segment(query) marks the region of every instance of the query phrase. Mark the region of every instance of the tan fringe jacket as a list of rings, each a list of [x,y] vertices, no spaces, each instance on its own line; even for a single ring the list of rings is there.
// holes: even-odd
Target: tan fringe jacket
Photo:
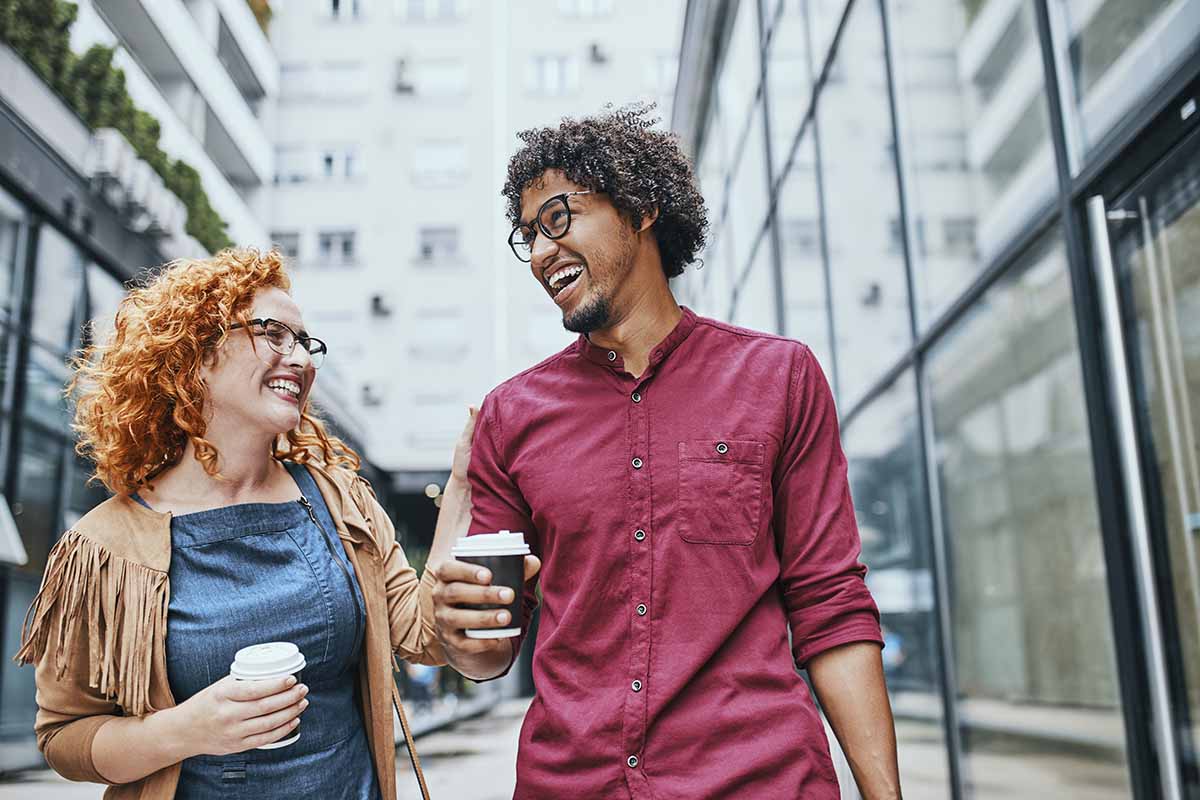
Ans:
[[[140,715],[176,705],[167,681],[166,638],[171,548],[170,514],[154,512],[128,497],[116,496],[93,509],[59,540],[51,553],[40,591],[29,610],[17,663],[36,663],[37,709],[35,728],[38,745],[52,769],[70,780],[110,783],[94,768],[91,745],[98,729],[117,715]],[[428,664],[445,664],[445,656],[432,626],[432,573],[418,579],[395,538],[394,528],[367,482],[349,469],[308,465],[333,518],[365,597],[366,625],[357,690],[382,797],[396,797],[395,750],[390,688],[394,653],[402,658]],[[105,799],[169,800],[175,793],[180,771],[178,763],[130,784],[110,785]]]

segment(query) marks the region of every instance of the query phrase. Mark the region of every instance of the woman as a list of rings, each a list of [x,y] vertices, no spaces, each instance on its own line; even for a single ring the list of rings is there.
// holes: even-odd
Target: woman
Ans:
[[[112,336],[83,355],[72,383],[80,452],[95,461],[96,475],[114,494],[64,535],[52,552],[41,590],[31,608],[18,661],[37,664],[37,741],[51,767],[69,779],[110,783],[109,798],[323,797],[390,798],[396,795],[391,699],[393,654],[426,664],[445,663],[431,623],[432,570],[419,581],[395,539],[393,526],[358,470],[359,458],[312,414],[307,401],[327,346],[307,333],[277,251],[226,250],[209,260],[175,262],[121,302]],[[248,645],[280,640],[296,643],[308,661],[301,677],[239,683],[227,675],[236,651]],[[456,450],[428,563],[437,564],[469,526],[469,502],[465,476],[473,412]],[[299,740],[278,749],[255,749],[290,736],[304,715]]]

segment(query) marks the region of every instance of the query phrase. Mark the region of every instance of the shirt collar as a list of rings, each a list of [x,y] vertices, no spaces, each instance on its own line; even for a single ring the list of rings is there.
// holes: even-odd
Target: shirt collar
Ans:
[[[688,336],[697,325],[697,315],[686,306],[681,306],[682,315],[675,327],[666,337],[655,346],[650,355],[649,367],[653,368],[671,354]],[[581,334],[578,341],[579,352],[591,362],[620,371],[624,370],[623,358],[615,351],[595,345],[585,334]]]

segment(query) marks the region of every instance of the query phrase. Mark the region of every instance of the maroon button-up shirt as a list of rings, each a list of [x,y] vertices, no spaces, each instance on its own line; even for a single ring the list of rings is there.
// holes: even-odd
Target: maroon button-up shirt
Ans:
[[[625,372],[621,357],[581,338],[565,350],[497,387],[484,402],[470,466],[474,532],[522,531],[541,560],[542,615],[533,665],[537,693],[522,729],[517,767],[517,800],[643,798],[838,798],[837,784],[819,714],[794,666],[829,648],[858,640],[882,643],[876,608],[867,590],[832,396],[812,352],[800,343],[703,319],[686,309],[678,326],[653,350],[648,369],[638,379]],[[524,596],[528,611],[537,603],[531,585]]]

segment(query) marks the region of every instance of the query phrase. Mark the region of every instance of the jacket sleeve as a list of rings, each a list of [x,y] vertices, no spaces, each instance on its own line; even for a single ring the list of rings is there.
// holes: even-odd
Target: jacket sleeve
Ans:
[[[423,664],[442,665],[447,663],[445,653],[434,628],[432,592],[436,581],[429,570],[419,579],[396,539],[394,526],[365,479],[358,478],[355,489],[380,549],[387,602],[391,644],[393,651],[403,659]]]
[[[37,710],[34,727],[37,745],[51,768],[67,780],[110,784],[97,770],[92,759],[92,742],[101,726],[120,715],[118,706],[87,685],[86,671],[70,668],[61,678],[57,677],[52,654],[45,654],[37,663],[35,676]],[[81,638],[85,634],[81,628],[78,634]]]
[[[154,710],[148,699],[153,641],[163,641],[166,621],[166,574],[115,555],[77,531],[70,531],[57,542],[50,555],[40,591],[31,605],[22,634],[22,645],[15,658],[18,663],[35,664],[36,702],[35,734],[38,746],[50,766],[66,779],[109,783],[97,770],[92,759],[92,743],[99,728],[120,714],[145,714]]]

